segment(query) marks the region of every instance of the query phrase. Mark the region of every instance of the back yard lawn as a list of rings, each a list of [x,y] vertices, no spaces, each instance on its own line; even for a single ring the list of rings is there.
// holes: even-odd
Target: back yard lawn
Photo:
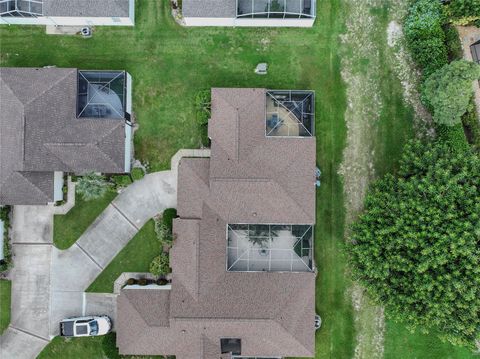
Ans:
[[[136,26],[132,28],[96,28],[93,38],[87,40],[74,37],[46,36],[42,27],[0,27],[1,52],[0,61],[1,66],[38,66],[53,65],[86,69],[126,69],[133,77],[134,110],[139,129],[135,135],[136,157],[150,164],[151,172],[168,168],[171,156],[180,148],[193,148],[201,146],[202,132],[195,120],[194,97],[199,90],[215,87],[263,87],[273,89],[310,89],[316,91],[316,127],[318,163],[322,171],[322,184],[317,194],[317,216],[315,254],[318,270],[316,296],[317,312],[322,315],[324,323],[317,335],[316,358],[353,358],[358,348],[357,358],[376,358],[370,353],[378,353],[372,329],[377,309],[357,315],[353,308],[352,287],[343,253],[345,221],[350,216],[350,198],[345,198],[344,189],[367,183],[362,171],[371,167],[379,170],[376,175],[395,170],[395,161],[399,156],[403,143],[413,135],[412,110],[404,106],[402,89],[395,73],[396,66],[387,50],[387,28],[390,14],[396,14],[395,5],[401,0],[317,0],[317,19],[313,29],[227,28],[181,28],[171,19],[168,1],[136,1]],[[425,351],[415,344],[425,341],[423,336],[407,334],[401,325],[398,331],[387,325],[385,342],[380,341],[380,354],[393,358],[423,358]],[[123,271],[129,270],[122,258],[124,251],[141,254],[151,240],[150,234],[139,234],[148,230],[149,223],[137,236],[145,236],[143,243],[135,238],[90,287],[88,291],[111,291],[114,278]],[[59,357],[73,348],[73,344],[60,346],[56,338],[45,350],[41,358]],[[434,337],[431,342],[439,349],[439,357],[464,358]],[[252,72],[258,62],[268,62],[269,68],[268,76],[257,76]],[[68,247],[85,229],[75,229],[75,235],[55,234],[56,238],[71,238],[61,246]],[[146,257],[136,264],[131,262],[132,270],[149,270]],[[89,357],[102,357],[101,344],[96,343]],[[399,343],[407,339],[412,350],[404,353]],[[368,145],[359,149],[354,145],[359,143]],[[341,167],[344,177],[338,174]]]

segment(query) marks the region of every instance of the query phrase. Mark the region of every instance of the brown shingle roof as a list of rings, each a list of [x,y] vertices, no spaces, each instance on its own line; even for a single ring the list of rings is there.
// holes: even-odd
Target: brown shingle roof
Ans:
[[[44,204],[53,200],[53,171],[78,172],[92,170],[110,173],[124,173],[125,121],[112,119],[76,119],[77,85],[77,69],[43,68],[0,68],[0,125],[2,129],[0,133],[0,204]]]
[[[151,328],[143,321],[139,321],[125,302],[124,293],[119,296],[117,342],[122,354],[156,354],[175,355],[179,358],[220,358],[220,338],[242,338],[242,356],[314,356],[315,274],[310,272],[293,273],[269,272],[226,272],[226,228],[228,223],[274,223],[315,224],[315,138],[266,138],[265,133],[265,107],[266,89],[212,89],[212,118],[209,124],[209,132],[212,142],[212,158],[185,158],[180,161],[178,176],[178,218],[174,220],[175,241],[169,258],[173,276],[169,311],[170,325],[168,329]]]

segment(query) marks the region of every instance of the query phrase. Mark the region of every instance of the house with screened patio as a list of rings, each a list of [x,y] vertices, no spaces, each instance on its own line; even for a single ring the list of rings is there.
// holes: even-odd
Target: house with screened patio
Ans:
[[[59,68],[0,68],[0,205],[42,205],[63,200],[64,173],[82,174],[88,172],[100,172],[109,174],[130,172],[132,147],[132,79],[126,71],[100,71]]]
[[[316,14],[316,0],[183,0],[182,13],[186,26],[223,26],[258,27],[310,27],[314,25]]]
[[[44,25],[59,26],[96,26],[100,25],[117,26],[134,26],[135,0],[0,0],[0,24]]]
[[[165,285],[125,286],[117,299],[117,345],[121,354],[148,355],[175,355],[177,359],[207,359],[307,357],[315,357],[315,277],[314,250],[316,146],[314,122],[314,93],[310,91],[287,91],[283,90],[216,88],[212,90],[212,110],[208,130],[211,141],[211,156],[207,158],[182,158],[178,166],[177,205],[178,216],[173,223],[174,241],[170,252],[171,282]]]

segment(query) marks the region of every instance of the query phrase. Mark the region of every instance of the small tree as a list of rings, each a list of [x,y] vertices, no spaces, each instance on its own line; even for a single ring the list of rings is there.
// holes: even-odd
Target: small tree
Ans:
[[[406,147],[397,178],[390,174],[375,184],[368,193],[364,212],[353,226],[349,250],[355,278],[361,282],[374,300],[385,305],[387,314],[395,320],[407,323],[410,328],[433,329],[454,344],[474,347],[475,340],[480,340],[480,158],[470,150],[457,151],[444,142],[429,143],[413,142]]]
[[[433,112],[434,121],[441,124],[452,126],[461,122],[461,117],[467,110],[471,98],[473,94],[472,82],[476,79],[480,79],[480,66],[472,62],[462,60],[455,61],[445,66],[431,75],[424,84],[422,94],[422,98],[425,103]]]
[[[472,23],[476,20],[480,19],[480,0],[452,0],[447,6],[447,13],[452,20],[453,23],[457,25],[466,25]]]
[[[443,66],[448,63],[447,50],[445,43],[445,34],[442,27],[446,21],[440,1],[424,0],[414,0],[409,8],[404,25],[404,30],[407,43],[413,58],[421,67],[425,77],[426,77]]]
[[[77,193],[79,193],[85,201],[88,201],[103,197],[109,189],[110,185],[106,180],[104,176],[96,174],[92,172],[80,177],[77,181],[76,188]]]
[[[200,125],[206,125],[211,115],[211,90],[203,90],[196,93],[195,99],[195,105],[197,121]]]
[[[164,253],[161,253],[160,255],[154,258],[150,265],[150,273],[156,276],[166,275],[166,274],[170,272],[169,262],[169,258],[168,254]]]

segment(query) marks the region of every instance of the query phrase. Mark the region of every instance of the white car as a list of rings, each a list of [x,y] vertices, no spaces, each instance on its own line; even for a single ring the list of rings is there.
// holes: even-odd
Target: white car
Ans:
[[[60,322],[60,335],[67,337],[75,337],[98,336],[107,334],[111,331],[112,325],[110,318],[105,315],[100,316],[93,316],[70,318],[65,319]]]
[[[315,330],[316,330],[320,329],[322,322],[321,317],[319,315],[315,315]]]

